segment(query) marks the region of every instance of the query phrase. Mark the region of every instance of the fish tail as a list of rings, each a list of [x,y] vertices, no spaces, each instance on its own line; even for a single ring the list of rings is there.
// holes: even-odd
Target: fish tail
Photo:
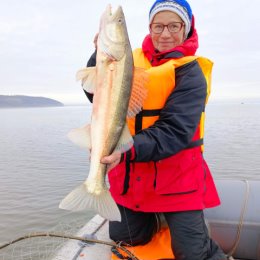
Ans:
[[[59,208],[74,211],[80,211],[88,209],[96,212],[103,217],[111,221],[121,221],[121,215],[119,210],[108,189],[104,189],[100,194],[91,193],[89,192],[85,183],[84,183],[79,186],[70,192],[60,203]]]

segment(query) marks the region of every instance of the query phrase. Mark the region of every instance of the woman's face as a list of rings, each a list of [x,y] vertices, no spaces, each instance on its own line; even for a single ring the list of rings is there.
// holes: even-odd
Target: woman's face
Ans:
[[[173,12],[169,11],[162,11],[158,13],[157,13],[154,18],[150,26],[150,33],[153,44],[155,48],[161,52],[163,52],[171,49],[177,46],[182,44],[184,42],[185,38],[184,31],[185,33],[185,26],[182,20],[178,15]],[[156,33],[152,30],[152,26],[155,27],[162,27],[162,25],[165,25],[162,32],[160,33]],[[167,27],[166,25],[170,25],[171,29],[179,32],[170,32]]]

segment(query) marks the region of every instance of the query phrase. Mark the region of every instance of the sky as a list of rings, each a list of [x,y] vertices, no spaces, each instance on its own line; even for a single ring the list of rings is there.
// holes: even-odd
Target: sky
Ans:
[[[75,79],[75,75],[78,70],[86,66],[87,61],[94,50],[93,38],[98,30],[100,17],[109,2],[114,9],[119,5],[123,7],[132,49],[140,47],[145,36],[148,32],[148,14],[154,0],[98,0],[94,1],[86,0],[0,0],[0,95],[21,95],[42,96],[56,99],[66,104],[82,104],[87,102],[80,85]],[[247,1],[243,0],[189,0],[195,19],[195,24],[199,37],[199,47],[197,54],[211,59],[214,63],[212,79],[212,91],[211,98],[216,100],[233,98],[244,99],[256,98],[260,101],[260,49],[259,45],[260,37],[260,0]]]

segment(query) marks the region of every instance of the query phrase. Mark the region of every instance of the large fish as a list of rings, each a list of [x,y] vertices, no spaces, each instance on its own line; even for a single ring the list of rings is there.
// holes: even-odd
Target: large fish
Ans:
[[[117,221],[121,220],[120,212],[105,183],[106,165],[100,163],[101,158],[111,154],[114,150],[127,151],[133,144],[133,140],[126,123],[127,116],[135,116],[141,109],[142,103],[145,97],[145,90],[144,86],[147,79],[143,70],[138,69],[134,69],[132,52],[129,40],[123,11],[120,5],[113,13],[109,4],[101,18],[97,46],[97,50],[96,67],[81,69],[77,74],[77,78],[82,80],[83,88],[88,92],[94,94],[91,121],[91,125],[86,126],[79,129],[72,130],[69,135],[70,139],[75,143],[83,147],[88,147],[91,151],[90,171],[85,182],[74,190],[64,198],[60,204],[60,208],[76,211],[87,209],[91,209],[110,220]]]

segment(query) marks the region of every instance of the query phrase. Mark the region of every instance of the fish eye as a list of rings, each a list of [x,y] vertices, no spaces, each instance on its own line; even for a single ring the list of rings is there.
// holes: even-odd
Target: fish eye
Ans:
[[[123,18],[118,18],[118,23],[122,24],[123,22]]]

